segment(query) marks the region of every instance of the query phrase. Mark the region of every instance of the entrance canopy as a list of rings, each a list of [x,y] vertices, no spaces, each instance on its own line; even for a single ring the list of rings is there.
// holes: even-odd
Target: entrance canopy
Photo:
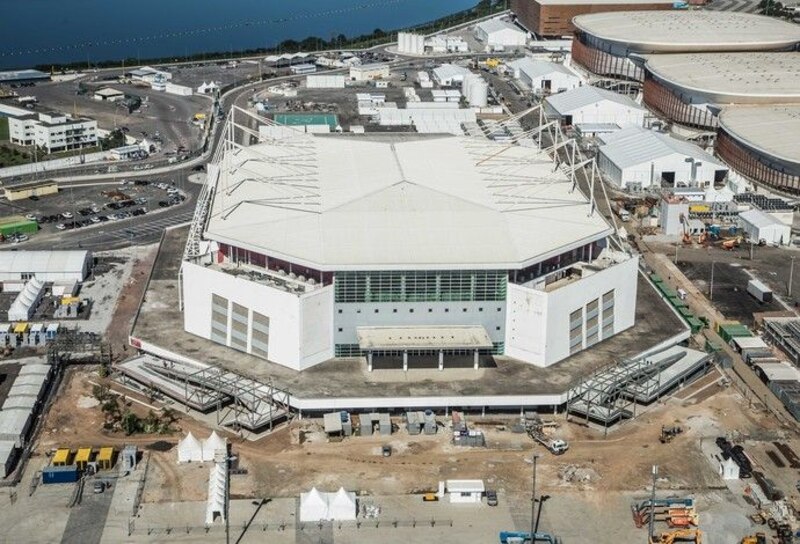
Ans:
[[[438,349],[443,350],[492,348],[493,344],[487,332],[483,326],[436,326],[404,327],[358,327],[356,331],[360,349],[369,351],[410,350],[431,350]]]

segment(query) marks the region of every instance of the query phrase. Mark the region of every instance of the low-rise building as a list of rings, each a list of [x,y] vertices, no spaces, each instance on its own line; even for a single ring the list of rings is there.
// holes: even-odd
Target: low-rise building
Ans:
[[[589,86],[584,86],[569,91],[551,96],[545,99],[544,105],[548,118],[556,118],[561,120],[561,125],[570,126],[581,123],[613,123],[621,127],[632,126],[643,126],[646,110],[629,97],[607,90]]]
[[[17,116],[8,116],[10,142],[24,146],[37,145],[50,153],[93,146],[97,145],[97,122],[87,118],[75,118],[66,114],[48,111],[41,111],[36,113],[23,110],[26,114]]]
[[[791,241],[791,227],[761,210],[756,209],[752,209],[739,214],[739,226],[751,241],[757,243],[763,241],[768,244],[783,245],[789,245]]]
[[[123,100],[125,97],[125,93],[122,91],[108,87],[105,87],[98,89],[94,92],[93,97],[96,100],[101,101],[105,101],[114,102]]]
[[[562,64],[526,57],[508,63],[508,67],[513,70],[514,77],[529,88],[535,93],[552,94],[571,90],[584,85],[581,77]]]
[[[475,35],[476,39],[484,43],[490,48],[521,47],[525,45],[526,41],[526,34],[518,27],[502,19],[493,19],[476,24]]]
[[[350,79],[354,81],[370,81],[389,77],[389,64],[379,63],[377,64],[369,64],[356,66],[352,66],[349,71]]]
[[[158,78],[167,81],[172,80],[172,74],[166,71],[156,69],[149,66],[146,66],[133,70],[128,74],[133,81],[140,81],[151,84]]]
[[[441,86],[460,86],[463,82],[466,76],[471,73],[470,70],[464,67],[452,64],[444,64],[433,69],[433,78],[436,83]]]
[[[721,183],[727,174],[728,168],[708,153],[695,144],[677,139],[668,135],[639,127],[630,127],[602,137],[605,144],[600,147],[597,162],[600,169],[614,184],[622,189],[635,191],[657,187],[699,186],[704,187]]]

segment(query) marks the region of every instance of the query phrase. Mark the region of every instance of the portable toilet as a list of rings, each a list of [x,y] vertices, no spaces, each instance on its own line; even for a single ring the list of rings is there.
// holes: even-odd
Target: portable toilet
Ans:
[[[59,327],[59,323],[52,323],[47,325],[45,332],[45,337],[47,341],[51,341],[55,339],[57,335]]]

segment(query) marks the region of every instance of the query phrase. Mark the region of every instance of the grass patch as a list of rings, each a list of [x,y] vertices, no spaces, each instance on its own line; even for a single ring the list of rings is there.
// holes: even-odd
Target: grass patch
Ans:
[[[4,117],[0,117],[0,141],[7,141],[10,139],[8,119]]]

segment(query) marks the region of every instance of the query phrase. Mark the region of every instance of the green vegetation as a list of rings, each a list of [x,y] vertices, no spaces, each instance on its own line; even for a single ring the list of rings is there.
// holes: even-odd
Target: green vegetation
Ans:
[[[388,31],[377,28],[371,33],[349,38],[344,33],[327,40],[313,35],[300,41],[290,39],[282,42],[273,48],[263,48],[251,49],[235,52],[228,51],[201,53],[184,56],[139,59],[134,58],[100,61],[92,65],[97,68],[111,68],[152,64],[166,64],[178,62],[202,62],[218,60],[223,61],[238,57],[252,57],[272,54],[331,49],[355,49],[368,48],[395,41],[397,32],[402,31],[411,31],[428,34],[482,17],[503,11],[506,7],[504,2],[496,0],[480,0],[474,7],[416,26]],[[38,65],[34,68],[48,72],[53,71],[80,70],[88,68],[84,61],[63,64],[49,65]]]
[[[758,7],[758,12],[764,15],[783,18],[792,19],[794,15],[794,12],[788,9],[785,4],[774,0],[760,0]]]
[[[7,141],[10,139],[8,119],[4,117],[0,117],[0,141]]]
[[[16,147],[10,146],[0,145],[0,168],[4,167],[20,165],[29,163],[33,161],[32,153],[26,151],[22,151]]]
[[[120,130],[118,129],[113,131],[106,137],[99,140],[101,150],[107,150],[117,148],[125,145],[125,134]]]
[[[151,434],[153,433],[168,434],[177,430],[172,426],[178,419],[178,415],[174,410],[167,408],[163,409],[160,416],[150,409],[145,417],[140,417],[131,410],[132,401],[120,400],[120,396],[111,392],[106,385],[93,386],[93,395],[100,403],[100,407],[105,419],[103,428],[112,432],[123,432],[128,436],[141,433]]]

